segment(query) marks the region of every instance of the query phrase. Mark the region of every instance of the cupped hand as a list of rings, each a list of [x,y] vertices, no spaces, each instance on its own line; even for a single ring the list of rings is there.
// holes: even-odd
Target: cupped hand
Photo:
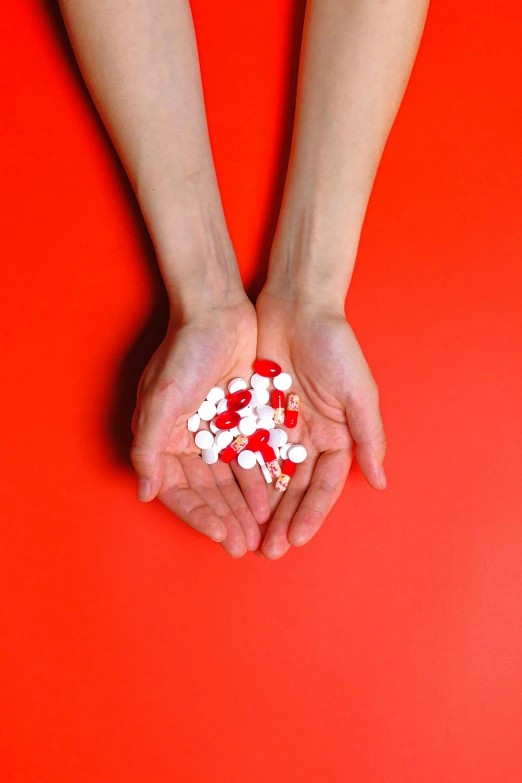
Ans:
[[[303,444],[309,453],[306,461],[298,465],[286,491],[281,495],[276,492],[271,493],[272,519],[265,528],[261,553],[272,560],[281,557],[292,545],[297,546],[307,543],[317,532],[342,491],[355,452],[362,472],[372,487],[382,490],[386,485],[383,463],[386,447],[386,440],[379,408],[379,399],[377,386],[355,336],[344,315],[315,304],[287,300],[266,290],[259,296],[256,307],[258,319],[258,357],[276,360],[293,378],[292,390],[300,396],[298,424],[294,430],[288,430],[290,442]]]
[[[132,422],[134,440],[130,455],[138,477],[138,497],[146,502],[156,497],[190,526],[222,544],[228,553],[237,558],[260,545],[259,524],[266,523],[270,513],[267,488],[260,472],[243,470],[235,462],[233,468],[219,460],[211,467],[203,461],[194,443],[194,435],[187,430],[187,419],[195,413],[213,385],[225,386],[234,377],[250,377],[256,353],[256,315],[252,305],[245,296],[226,306],[201,309],[177,323],[171,322],[166,336],[145,369],[138,387],[137,403]]]

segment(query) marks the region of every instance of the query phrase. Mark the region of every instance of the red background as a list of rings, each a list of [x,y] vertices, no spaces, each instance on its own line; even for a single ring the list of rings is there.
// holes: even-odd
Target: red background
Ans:
[[[274,563],[250,555],[238,562],[173,518],[160,504],[140,506],[126,457],[136,382],[164,329],[166,313],[154,270],[154,254],[129,185],[79,75],[55,3],[19,0],[4,11],[1,53],[3,269],[0,312],[2,336],[2,540],[0,563],[1,780],[5,783],[258,783],[385,783],[518,783],[522,778],[522,480],[522,392],[521,57],[522,23],[517,1],[433,2],[409,88],[385,151],[370,203],[348,303],[348,314],[380,386],[388,438],[387,491],[372,491],[354,468],[340,501],[314,542]],[[211,139],[229,227],[247,286],[262,278],[279,204],[290,135],[303,3],[285,0],[257,2],[193,0]]]

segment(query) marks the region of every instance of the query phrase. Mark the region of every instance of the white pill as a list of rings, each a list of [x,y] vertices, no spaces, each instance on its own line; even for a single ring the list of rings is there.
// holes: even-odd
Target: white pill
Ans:
[[[221,450],[226,448],[233,440],[233,436],[231,432],[227,430],[220,430],[216,433],[215,442],[216,446]]]
[[[235,438],[240,435],[240,432],[238,427],[237,426],[232,428],[229,431],[233,436]]]
[[[274,428],[275,426],[273,419],[269,418],[259,418],[256,425],[256,429],[264,429],[269,430]]]
[[[291,448],[293,444],[289,443],[287,443],[280,447],[280,458],[285,461],[288,457],[288,452],[290,448]]]
[[[203,449],[202,453],[202,457],[205,463],[210,465],[216,463],[218,459],[218,449],[214,444],[211,448],[207,449]]]
[[[260,390],[264,390],[268,389],[270,379],[266,377],[260,375],[255,372],[251,379],[251,385],[256,391]]]
[[[248,385],[244,379],[240,378],[236,378],[231,381],[228,385],[228,389],[231,394],[242,390],[247,389]]]
[[[248,406],[238,411],[239,414],[241,418],[248,417],[256,417],[256,413],[252,407]]]
[[[305,447],[301,445],[292,445],[288,452],[288,459],[297,464],[301,463],[305,460],[307,456],[307,452]]]
[[[292,382],[292,377],[287,373],[283,372],[273,378],[272,381],[275,388],[281,391],[285,391],[291,388]]]
[[[211,432],[215,434],[219,431],[219,429],[216,424],[215,421],[215,419],[213,419],[209,424]]]
[[[200,417],[198,413],[196,413],[189,418],[187,423],[188,429],[191,432],[197,432],[199,428],[200,424]]]
[[[257,416],[260,418],[274,418],[274,410],[271,406],[267,405],[259,405],[256,410]]]
[[[251,394],[251,401],[249,402],[249,406],[253,408],[256,408],[258,404],[260,404],[258,400],[258,396],[256,390],[252,389],[248,389]]]
[[[228,409],[228,400],[224,399],[222,399],[217,403],[216,410],[217,408],[217,413],[220,414],[224,412]]]
[[[199,406],[198,413],[202,421],[207,421],[207,422],[214,418],[216,414],[216,408],[215,404],[207,400],[206,400]]]
[[[219,386],[214,386],[208,394],[206,399],[211,402],[215,404],[224,399],[225,395],[225,392],[223,388]]]
[[[268,483],[272,483],[272,477],[268,469],[265,464],[261,464],[261,470],[266,482]]]
[[[269,402],[270,396],[268,389],[260,389],[256,391],[257,401],[257,405],[256,407],[267,404]]]
[[[252,435],[256,430],[256,420],[253,416],[248,416],[241,419],[239,423],[238,428],[241,434],[248,436]]]
[[[265,461],[261,452],[260,451],[256,451],[255,453],[257,461],[261,466],[265,465]]]
[[[288,436],[287,432],[281,429],[277,428],[273,431],[276,432],[276,431],[280,434],[280,438],[279,443],[275,444],[280,447],[284,446],[288,441]]]
[[[237,459],[240,466],[245,469],[249,469],[253,468],[256,464],[257,460],[255,455],[253,451],[246,449],[239,453]]]
[[[213,446],[214,442],[214,435],[207,430],[200,430],[195,437],[195,443],[197,447],[203,450],[205,449],[209,449]]]
[[[280,451],[279,447],[275,446],[276,447],[273,447],[274,452],[276,456],[275,458],[278,459],[280,458]]]

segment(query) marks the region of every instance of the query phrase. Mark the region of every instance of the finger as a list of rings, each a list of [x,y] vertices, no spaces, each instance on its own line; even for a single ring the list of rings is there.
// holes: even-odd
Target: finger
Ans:
[[[386,485],[386,478],[383,465],[386,449],[386,438],[379,407],[379,398],[377,386],[374,382],[365,392],[360,392],[352,397],[346,407],[346,414],[350,432],[357,446],[356,451],[357,460],[363,474],[371,486],[377,489],[384,489]]]
[[[316,534],[341,493],[345,483],[352,462],[352,451],[348,449],[338,450],[339,451],[325,452],[319,457],[307,492],[295,513],[288,532],[288,542],[294,546],[301,546],[308,542]],[[290,482],[289,489],[297,473],[298,470]]]
[[[142,397],[133,421],[135,432],[133,443],[131,449],[131,460],[138,476],[138,499],[144,502],[152,500],[158,493],[161,487],[166,467],[166,450],[169,444],[174,426],[180,414],[180,398],[173,383],[158,391],[151,392],[148,396]]]
[[[314,467],[314,461],[310,459],[296,467],[296,471],[283,495],[281,500],[268,527],[260,552],[269,559],[280,559],[290,548],[290,543],[288,539],[288,531],[293,517],[300,505],[310,484]]]
[[[217,542],[223,542],[227,535],[227,528],[217,514],[188,486],[184,472],[177,458],[169,454],[166,461],[166,468],[162,485],[158,494],[158,498],[169,510],[195,530],[207,536]]]
[[[220,460],[211,466],[211,468],[213,474],[218,488],[227,503],[237,518],[243,530],[249,551],[255,551],[259,545],[261,538],[259,528],[250,509],[247,504],[243,495],[237,483],[236,479],[229,466]]]
[[[225,526],[227,531],[226,537],[222,543],[223,548],[233,557],[238,558],[246,554],[247,550],[247,541],[239,521],[218,488],[214,475],[209,465],[204,462],[199,455],[187,455],[180,456],[180,463],[185,473],[188,484],[219,517]]]
[[[262,525],[267,523],[270,517],[270,507],[268,497],[267,485],[258,465],[249,470],[242,468],[235,459],[230,465],[239,485],[246,502],[252,513],[257,524]]]

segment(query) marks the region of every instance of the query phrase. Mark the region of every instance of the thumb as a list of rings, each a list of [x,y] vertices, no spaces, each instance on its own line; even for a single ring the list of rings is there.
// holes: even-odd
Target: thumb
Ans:
[[[138,478],[138,500],[147,502],[155,498],[159,491],[164,477],[166,464],[166,451],[170,442],[175,424],[180,414],[180,397],[174,382],[157,386],[143,395],[133,417],[134,440],[131,449],[130,456]]]
[[[387,483],[383,465],[386,449],[386,437],[379,407],[379,395],[377,386],[373,378],[371,384],[351,396],[346,407],[346,414],[349,428],[356,445],[356,454],[358,463],[363,474],[371,486],[376,489],[384,489]]]

